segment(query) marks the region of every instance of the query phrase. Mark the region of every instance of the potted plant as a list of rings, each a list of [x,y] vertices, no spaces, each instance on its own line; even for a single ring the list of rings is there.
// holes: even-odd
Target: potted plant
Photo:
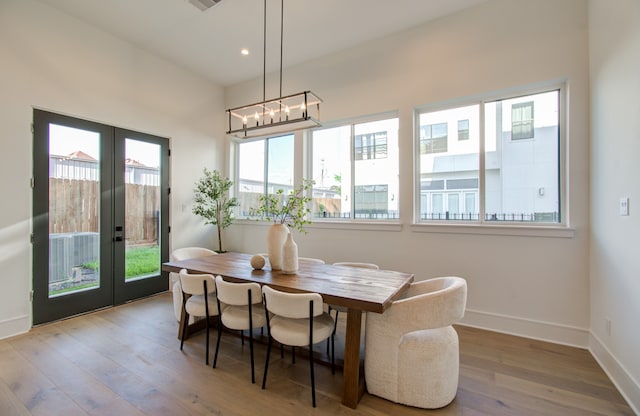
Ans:
[[[302,184],[284,196],[284,190],[280,189],[273,194],[260,196],[260,202],[258,207],[252,210],[252,216],[257,216],[259,220],[265,220],[273,223],[269,230],[267,244],[269,260],[272,270],[283,270],[283,247],[286,240],[290,247],[295,248],[295,258],[289,259],[291,264],[294,264],[297,271],[297,247],[290,236],[289,228],[305,233],[304,226],[311,223],[307,216],[310,212],[309,203],[312,199],[308,194],[308,190],[312,188],[314,181],[303,179]],[[296,270],[284,270],[292,273]]]
[[[196,184],[194,192],[194,198],[195,204],[192,211],[195,214],[204,218],[206,224],[217,225],[219,248],[218,252],[224,252],[222,238],[222,230],[231,225],[233,218],[232,208],[238,206],[238,202],[235,197],[229,198],[228,192],[232,185],[232,181],[227,178],[222,176],[218,170],[209,171],[206,167],[203,171],[203,177]]]

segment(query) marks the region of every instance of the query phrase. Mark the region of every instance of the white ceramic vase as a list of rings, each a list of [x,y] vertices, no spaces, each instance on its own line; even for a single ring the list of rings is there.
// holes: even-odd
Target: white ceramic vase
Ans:
[[[285,242],[283,246],[283,265],[282,269],[283,273],[290,274],[295,274],[298,270],[298,248],[295,242],[292,237],[292,233],[289,233]]]
[[[267,238],[267,248],[270,266],[272,270],[282,270],[283,256],[283,246],[289,233],[288,227],[283,224],[274,224],[269,227]]]

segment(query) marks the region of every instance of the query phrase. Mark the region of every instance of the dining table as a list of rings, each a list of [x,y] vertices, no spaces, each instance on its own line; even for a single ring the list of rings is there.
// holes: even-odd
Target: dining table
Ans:
[[[341,306],[347,309],[347,314],[343,369],[343,387],[342,404],[355,409],[365,390],[365,385],[361,363],[360,349],[363,312],[382,313],[406,290],[413,280],[414,274],[388,270],[377,270],[301,261],[297,272],[292,274],[270,269],[268,262],[262,269],[254,269],[251,265],[252,254],[233,252],[225,253],[185,260],[162,263],[162,271],[177,272],[184,269],[191,273],[205,273],[222,276],[226,280],[234,282],[254,282],[287,292],[312,292],[320,294],[326,304]],[[178,328],[182,329],[183,320]]]

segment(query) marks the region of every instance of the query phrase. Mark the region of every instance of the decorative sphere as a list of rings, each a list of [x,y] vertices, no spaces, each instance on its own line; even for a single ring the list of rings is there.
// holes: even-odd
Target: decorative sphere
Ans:
[[[250,263],[254,270],[261,270],[265,265],[266,261],[264,257],[262,255],[256,254],[251,258]]]

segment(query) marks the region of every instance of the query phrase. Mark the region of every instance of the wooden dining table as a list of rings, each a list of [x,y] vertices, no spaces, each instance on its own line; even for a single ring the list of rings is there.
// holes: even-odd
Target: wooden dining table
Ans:
[[[239,282],[255,282],[288,292],[312,292],[319,293],[327,304],[342,306],[348,309],[347,315],[343,373],[343,391],[342,404],[355,409],[365,390],[364,378],[361,369],[360,349],[363,312],[383,313],[391,304],[413,281],[413,274],[386,270],[375,270],[300,261],[298,273],[286,274],[280,271],[271,270],[268,263],[262,270],[254,270],[250,265],[251,254],[228,252],[221,254],[180,261],[163,263],[162,270],[170,272],[178,272],[183,268],[192,273],[206,273],[223,276],[225,280]]]

